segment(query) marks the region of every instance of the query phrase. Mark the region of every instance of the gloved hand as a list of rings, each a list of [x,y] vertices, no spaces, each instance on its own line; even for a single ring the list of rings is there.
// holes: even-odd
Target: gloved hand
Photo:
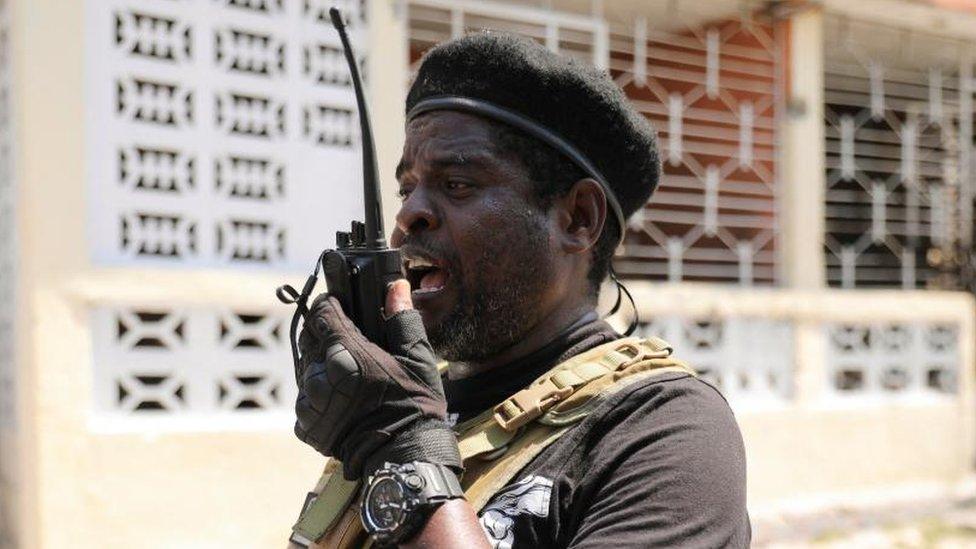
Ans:
[[[300,353],[295,432],[298,438],[326,456],[338,458],[343,464],[344,476],[350,480],[370,475],[386,461],[397,463],[420,461],[444,464],[461,471],[461,463],[455,435],[446,422],[446,402],[434,354],[427,339],[419,313],[411,307],[409,282],[399,280],[391,285],[386,301],[386,350],[367,340],[342,310],[337,300],[325,294],[318,296],[313,303],[299,338]]]

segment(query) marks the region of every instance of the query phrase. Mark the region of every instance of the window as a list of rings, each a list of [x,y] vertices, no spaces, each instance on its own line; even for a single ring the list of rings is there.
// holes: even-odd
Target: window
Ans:
[[[964,282],[964,264],[972,242],[972,177],[966,168],[973,141],[971,68],[962,64],[963,54],[969,46],[961,42],[839,18],[827,18],[825,49],[826,225],[825,249],[828,284],[843,287],[959,288]]]

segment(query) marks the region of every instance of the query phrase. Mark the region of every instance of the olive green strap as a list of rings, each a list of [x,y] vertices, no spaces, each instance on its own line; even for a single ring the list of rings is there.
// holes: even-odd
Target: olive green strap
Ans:
[[[465,461],[473,457],[491,453],[507,446],[516,436],[515,432],[507,431],[500,426],[494,421],[492,421],[476,431],[465,436],[459,437],[458,443],[459,451],[463,461]]]
[[[465,497],[476,512],[480,513],[491,498],[504,487],[537,456],[569,430],[568,426],[556,428],[539,425],[533,425],[506,449],[501,457],[486,462],[480,468],[476,458],[465,465],[472,470],[461,479],[465,489]]]
[[[350,502],[355,496],[360,485],[360,481],[349,481],[345,479],[340,471],[335,471],[327,480],[324,487],[302,514],[298,522],[293,526],[292,530],[306,539],[312,541],[320,539],[335,523],[340,518]]]
[[[558,403],[570,397],[581,387],[593,381],[627,369],[631,366],[652,360],[665,359],[671,355],[672,349],[665,341],[655,338],[624,338],[601,345],[583,353],[557,366],[525,388],[494,407],[494,419],[504,430],[513,432],[537,419]]]
[[[503,455],[487,454],[489,463],[479,465],[477,457],[464,463],[470,470],[467,478],[463,478],[467,500],[479,513],[493,496],[504,487],[536,457],[549,446],[569,431],[570,427],[584,418],[597,406],[602,404],[613,395],[646,379],[670,372],[693,373],[686,367],[664,367],[638,373],[632,376],[621,379],[599,392],[582,406],[567,414],[546,414],[524,429],[506,445],[496,449]],[[488,429],[505,432],[500,426],[494,425]]]
[[[662,367],[637,373],[631,376],[624,377],[605,387],[584,403],[568,410],[551,410],[536,420],[539,424],[555,427],[559,427],[577,423],[590,414],[594,409],[600,405],[611,395],[629,386],[649,378],[668,373],[682,373],[697,377],[696,373],[687,367],[675,365]]]
[[[613,341],[594,348],[556,366],[527,387],[496,406],[490,415],[483,414],[459,427],[459,448],[462,460],[466,461],[475,456],[494,455],[508,447],[520,430],[535,420],[554,426],[567,425],[581,420],[597,402],[582,403],[570,410],[557,412],[550,409],[572,396],[575,392],[591,382],[605,377],[613,384],[620,379],[607,377],[624,371],[656,368],[665,371],[683,368],[691,374],[692,371],[669,359],[673,349],[664,341],[654,337],[645,339],[627,338]]]

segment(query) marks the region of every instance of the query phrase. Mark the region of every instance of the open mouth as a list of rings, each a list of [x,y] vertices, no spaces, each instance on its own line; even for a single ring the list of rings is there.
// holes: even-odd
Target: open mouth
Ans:
[[[413,296],[422,296],[439,292],[445,287],[448,279],[448,274],[447,270],[439,266],[434,260],[418,257],[411,257],[404,260],[404,269],[405,275],[411,286]]]

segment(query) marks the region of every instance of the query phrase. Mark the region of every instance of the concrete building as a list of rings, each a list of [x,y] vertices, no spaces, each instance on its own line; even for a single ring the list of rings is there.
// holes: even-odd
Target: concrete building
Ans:
[[[280,547],[323,460],[291,435],[294,384],[286,335],[288,311],[272,297],[277,284],[300,281],[335,231],[361,215],[358,128],[346,67],[323,0],[0,0],[0,547]],[[726,393],[743,428],[749,459],[749,496],[752,515],[869,499],[880,500],[950,493],[971,476],[976,457],[973,273],[973,49],[976,13],[970,2],[892,0],[765,2],[730,0],[555,0],[528,2],[456,0],[343,0],[367,77],[384,185],[384,213],[391,219],[397,205],[392,175],[403,136],[403,99],[411,72],[425,49],[442,40],[484,27],[522,33],[607,70],[660,131],[666,175],[652,201],[633,221],[616,263],[638,302],[644,333],[661,335]]]

